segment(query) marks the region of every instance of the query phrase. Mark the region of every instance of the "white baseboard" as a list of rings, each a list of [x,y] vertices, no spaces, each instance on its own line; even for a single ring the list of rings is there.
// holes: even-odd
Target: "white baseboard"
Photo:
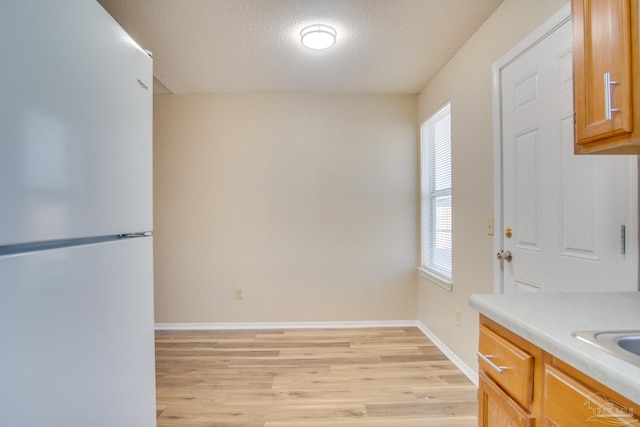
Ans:
[[[477,387],[479,386],[479,379],[478,374],[465,363],[439,339],[436,335],[420,322],[417,322],[417,326],[433,343],[456,367]]]
[[[155,330],[243,330],[254,329],[258,330],[275,329],[302,329],[359,328],[394,327],[418,327],[417,321],[413,320],[402,320],[398,321],[369,321],[325,322],[263,322],[219,323],[155,323]]]
[[[466,364],[452,351],[431,331],[420,322],[415,320],[402,320],[398,321],[364,321],[342,322],[268,322],[212,323],[155,323],[155,330],[246,330],[253,329],[258,330],[281,329],[328,329],[361,328],[396,327],[417,327],[470,381],[477,387],[479,383],[478,374]]]

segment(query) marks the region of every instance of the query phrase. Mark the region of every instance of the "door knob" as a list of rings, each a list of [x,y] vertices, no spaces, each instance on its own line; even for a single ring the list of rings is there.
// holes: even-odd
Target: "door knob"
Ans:
[[[497,254],[497,259],[502,262],[503,261],[511,262],[512,260],[512,255],[510,251],[508,251],[500,250]]]

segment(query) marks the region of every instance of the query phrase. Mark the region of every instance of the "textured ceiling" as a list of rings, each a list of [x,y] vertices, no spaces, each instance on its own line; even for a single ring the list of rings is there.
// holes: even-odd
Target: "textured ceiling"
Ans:
[[[153,51],[154,60],[155,92],[190,93],[233,92],[328,92],[333,93],[414,94],[419,92],[504,0],[97,0],[143,48]],[[336,44],[328,50],[315,51],[302,46],[299,40],[299,32],[305,25],[321,23],[333,26],[338,32]]]

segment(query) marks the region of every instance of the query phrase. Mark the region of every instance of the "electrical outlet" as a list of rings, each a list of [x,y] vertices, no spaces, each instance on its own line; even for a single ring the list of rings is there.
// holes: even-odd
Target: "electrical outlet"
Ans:
[[[461,310],[457,309],[455,313],[456,313],[456,326],[460,327],[461,325]]]
[[[238,300],[243,300],[244,298],[244,289],[242,288],[235,288],[235,299]]]

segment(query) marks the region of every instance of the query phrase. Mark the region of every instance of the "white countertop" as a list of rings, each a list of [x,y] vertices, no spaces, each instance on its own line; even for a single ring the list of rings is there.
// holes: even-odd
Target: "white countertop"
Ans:
[[[469,300],[469,305],[487,317],[495,321],[546,351],[585,373],[634,402],[640,404],[640,368],[633,365],[573,337],[571,333],[576,330],[619,330],[640,329],[640,292],[616,292],[610,293],[499,294],[472,295]]]

